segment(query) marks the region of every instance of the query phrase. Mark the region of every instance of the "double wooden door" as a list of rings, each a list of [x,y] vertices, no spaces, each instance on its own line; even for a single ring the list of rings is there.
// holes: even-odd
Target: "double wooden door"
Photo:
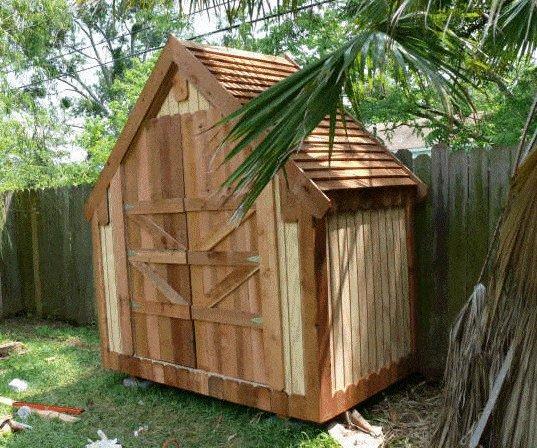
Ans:
[[[255,210],[250,211],[240,223],[229,221],[236,204],[223,202],[219,187],[234,167],[218,165],[223,154],[213,158],[225,130],[206,130],[221,117],[210,111],[200,111],[196,113],[162,117],[148,121],[122,165],[121,170],[126,236],[133,350],[135,356],[178,364],[260,383],[266,383],[266,376],[260,296],[259,259],[257,235],[257,219]]]

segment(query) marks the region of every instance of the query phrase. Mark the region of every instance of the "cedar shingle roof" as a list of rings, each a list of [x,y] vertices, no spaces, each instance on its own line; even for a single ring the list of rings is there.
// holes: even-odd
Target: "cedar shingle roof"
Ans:
[[[359,124],[349,117],[344,124],[339,120],[332,153],[330,158],[328,143],[328,120],[324,120],[305,141],[300,151],[291,158],[317,186],[322,190],[395,186],[418,186],[420,182],[401,162]],[[271,86],[300,69],[295,63],[286,58],[266,55],[227,48],[208,46],[185,42],[184,44],[204,65],[226,90],[244,104]]]

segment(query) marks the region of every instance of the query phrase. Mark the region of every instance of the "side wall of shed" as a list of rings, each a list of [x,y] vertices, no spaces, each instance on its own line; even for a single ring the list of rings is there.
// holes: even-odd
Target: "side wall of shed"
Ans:
[[[329,270],[329,294],[330,350],[332,385],[332,392],[343,391],[349,386],[374,373],[386,368],[411,354],[413,350],[412,344],[409,291],[409,280],[405,208],[402,206],[333,214],[328,217],[327,247]]]
[[[409,374],[415,369],[415,338],[413,245],[411,227],[413,199],[409,194],[377,195],[356,201],[327,216],[323,224],[318,226],[317,233],[319,264],[325,272],[318,289],[319,294],[321,403],[320,420],[325,421],[352,407]]]

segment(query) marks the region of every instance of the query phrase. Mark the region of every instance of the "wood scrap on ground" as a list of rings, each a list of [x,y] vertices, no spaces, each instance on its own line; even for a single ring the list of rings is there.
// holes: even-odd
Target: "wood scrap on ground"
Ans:
[[[26,406],[32,410],[41,411],[50,411],[68,415],[77,416],[81,414],[85,411],[83,408],[62,406],[45,404],[41,403],[37,403],[21,401],[15,401],[10,405],[16,409]]]
[[[381,426],[372,426],[356,409],[345,412],[344,416],[346,425],[335,422],[328,429],[329,435],[344,448],[378,448],[383,446],[385,440]]]
[[[0,433],[4,434],[5,433],[16,432],[28,429],[31,429],[31,426],[16,421],[10,416],[0,417]]]
[[[76,416],[85,411],[81,408],[76,408],[43,404],[39,403],[33,403],[16,401],[9,398],[0,396],[0,404],[2,404],[13,407],[15,409],[19,409],[22,407],[26,407],[30,412],[47,419],[57,419],[67,423],[71,423],[81,420]]]

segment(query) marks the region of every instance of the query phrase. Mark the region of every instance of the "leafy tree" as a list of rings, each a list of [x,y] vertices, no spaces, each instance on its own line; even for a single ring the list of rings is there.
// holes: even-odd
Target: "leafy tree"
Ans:
[[[64,0],[9,0],[0,4],[0,119],[2,123],[0,157],[2,176],[0,189],[50,186],[93,181],[106,159],[112,141],[122,126],[132,100],[147,77],[147,71],[140,72],[143,63],[151,60],[154,51],[146,52],[163,44],[169,32],[188,32],[188,24],[181,14],[178,6],[165,2],[144,2],[141,8],[138,2],[68,2]],[[68,161],[70,151],[79,143],[88,150],[88,160],[78,163]],[[74,138],[82,126],[82,136]]]
[[[86,165],[89,178],[96,178],[106,161],[127,119],[129,114],[144,86],[155,64],[157,56],[156,54],[152,57],[144,61],[137,59],[131,61],[132,66],[124,71],[123,76],[116,78],[110,87],[110,91],[115,100],[109,102],[110,115],[105,117],[101,116],[90,117],[85,121],[84,130],[76,142],[86,150],[89,155]]]

